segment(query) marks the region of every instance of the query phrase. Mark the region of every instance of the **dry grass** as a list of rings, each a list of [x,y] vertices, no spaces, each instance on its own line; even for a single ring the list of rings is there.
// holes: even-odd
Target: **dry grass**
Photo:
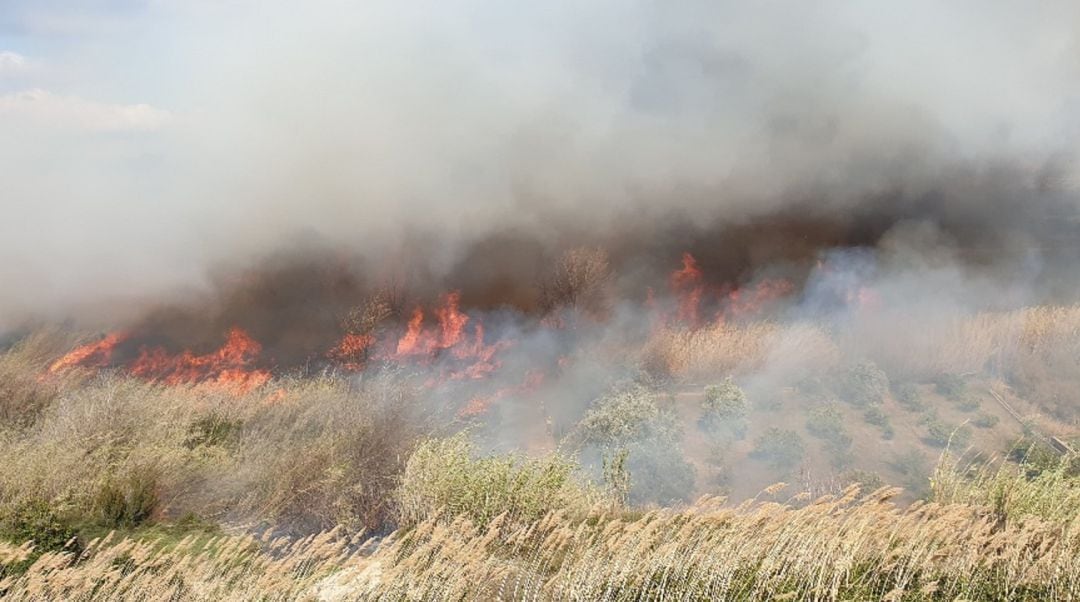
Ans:
[[[69,375],[62,380],[38,379],[42,366],[19,349],[0,356],[0,366],[18,364],[24,372],[36,376],[19,385],[49,393],[30,420],[0,428],[0,520],[28,504],[44,503],[67,523],[90,528],[132,527],[149,522],[176,520],[189,515],[230,524],[267,524],[288,533],[311,533],[342,525],[351,530],[382,531],[392,524],[395,512],[391,495],[413,446],[429,433],[429,416],[421,411],[411,389],[391,377],[370,379],[361,387],[337,378],[287,379],[274,382],[241,397],[197,386],[161,386],[113,375]]]
[[[903,509],[888,501],[897,491],[885,488],[864,496],[851,488],[839,497],[826,497],[801,506],[760,502],[730,508],[708,498],[682,511],[658,510],[641,516],[598,510],[581,520],[557,511],[525,525],[495,520],[482,529],[463,518],[449,524],[434,520],[395,534],[371,550],[335,531],[297,541],[223,537],[198,546],[193,538],[169,548],[131,540],[93,542],[82,555],[45,554],[25,574],[0,581],[8,600],[66,599],[317,600],[393,599],[633,600],[778,599],[835,600],[1080,599],[1080,520],[1046,521],[1034,518],[1004,524],[982,507],[960,504],[919,504]]]
[[[122,532],[78,546],[32,550],[18,541],[0,544],[0,592],[9,600],[168,600],[525,599],[543,600],[736,599],[863,600],[1080,599],[1080,491],[1067,463],[1034,476],[1008,467],[970,471],[944,464],[933,477],[933,502],[896,506],[894,489],[777,503],[754,501],[734,507],[708,497],[688,507],[636,512],[619,507],[595,487],[571,478],[575,468],[566,458],[476,458],[463,438],[423,443],[440,415],[393,375],[358,383],[330,377],[280,380],[239,397],[198,387],[163,387],[109,374],[38,378],[58,347],[55,339],[38,336],[0,355],[0,523],[30,507],[89,533],[115,527]],[[890,373],[907,377],[989,371],[1010,377],[1034,401],[1076,412],[1070,388],[1080,357],[1080,307],[1040,308],[959,318],[919,328],[899,325],[852,340],[814,325],[730,324],[699,330],[664,330],[653,334],[643,350],[643,362],[681,379],[772,372],[789,379],[825,373],[854,359],[871,359]],[[191,535],[178,541],[129,536],[140,524],[171,523],[189,515],[263,537]],[[401,524],[384,539],[371,538]]]

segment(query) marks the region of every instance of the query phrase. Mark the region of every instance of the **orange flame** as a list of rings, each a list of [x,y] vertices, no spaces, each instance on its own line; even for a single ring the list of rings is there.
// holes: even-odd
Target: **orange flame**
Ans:
[[[704,287],[702,283],[702,273],[695,258],[688,252],[683,252],[682,257],[682,269],[673,272],[671,276],[671,287],[678,298],[677,320],[687,325],[698,325],[700,306],[704,291]]]
[[[338,361],[345,369],[353,371],[362,371],[365,365],[369,348],[375,343],[375,336],[368,334],[350,334],[345,335],[338,344],[327,353],[327,357]]]
[[[56,373],[76,366],[100,368],[108,366],[111,360],[113,352],[117,345],[126,339],[128,335],[121,333],[110,333],[102,339],[96,342],[80,346],[52,363],[48,369],[48,373]]]
[[[189,350],[172,357],[164,348],[141,349],[139,357],[130,368],[130,373],[145,379],[170,385],[190,383],[205,383],[238,394],[243,394],[267,382],[271,376],[269,371],[248,368],[249,364],[256,359],[261,352],[261,345],[239,328],[231,328],[223,346],[215,352],[197,356]]]
[[[757,282],[753,287],[736,289],[727,294],[728,304],[726,310],[727,315],[734,318],[748,317],[760,313],[767,304],[782,298],[792,292],[794,286],[790,281],[782,279],[768,279]]]

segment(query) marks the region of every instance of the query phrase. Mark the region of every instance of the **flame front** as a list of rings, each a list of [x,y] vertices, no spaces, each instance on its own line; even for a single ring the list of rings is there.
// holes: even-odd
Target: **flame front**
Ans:
[[[99,341],[81,346],[73,350],[52,363],[48,369],[48,373],[55,373],[78,366],[93,368],[103,368],[110,365],[115,347],[128,337],[122,333],[110,333]]]
[[[267,382],[271,376],[270,371],[250,368],[250,364],[260,356],[263,347],[242,330],[234,327],[229,332],[223,346],[216,351],[205,355],[196,355],[190,351],[185,351],[178,355],[170,355],[163,347],[142,348],[138,358],[129,369],[130,374],[152,381],[170,385],[200,383],[206,383],[240,394],[245,393]]]

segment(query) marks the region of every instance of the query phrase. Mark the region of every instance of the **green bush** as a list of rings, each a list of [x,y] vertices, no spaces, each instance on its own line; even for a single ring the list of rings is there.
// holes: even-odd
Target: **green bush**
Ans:
[[[929,484],[929,477],[931,468],[929,460],[925,454],[918,450],[914,449],[896,456],[888,464],[902,476],[902,485],[908,490],[917,495],[925,492]]]
[[[825,448],[830,457],[830,462],[834,467],[841,468],[849,465],[852,461],[850,450],[853,441],[850,435],[844,427],[842,411],[836,403],[824,403],[813,408],[809,411],[806,425],[807,431],[812,435],[826,441]]]
[[[656,403],[654,393],[642,385],[632,385],[600,399],[596,402],[579,424],[572,437],[579,445],[595,445],[608,448],[623,447],[635,442],[658,438],[677,442],[680,436],[678,422],[675,416],[668,411],[662,411]]]
[[[976,398],[970,395],[962,395],[958,401],[957,408],[964,412],[973,412],[978,410],[982,407],[980,401]]]
[[[965,381],[963,377],[959,375],[951,373],[941,373],[934,378],[932,382],[935,386],[935,390],[942,396],[952,399],[959,399],[964,392],[966,387]]]
[[[867,406],[881,403],[889,389],[889,380],[885,373],[871,361],[856,363],[837,377],[837,391],[842,399],[856,406]]]
[[[157,471],[151,467],[142,467],[123,475],[111,476],[104,481],[98,490],[94,505],[101,524],[110,528],[131,527],[140,525],[151,519],[160,504],[157,493],[158,477]]]
[[[725,439],[740,440],[744,438],[748,427],[747,416],[749,409],[745,393],[728,377],[719,385],[711,385],[706,387],[702,404],[703,413],[698,425],[703,429]]]
[[[633,505],[651,504],[668,505],[689,500],[695,484],[695,474],[693,466],[686,461],[678,447],[654,442],[649,442],[630,446],[627,468],[631,485],[628,499]]]
[[[211,413],[195,420],[188,428],[188,436],[183,445],[189,449],[193,449],[201,445],[209,446],[216,445],[223,445],[234,439],[240,429],[241,423],[236,420],[231,420],[217,413]]]
[[[929,417],[924,421],[927,431],[927,435],[925,439],[928,443],[941,447],[948,445],[955,449],[966,447],[970,439],[971,433],[970,429],[964,426],[959,426],[951,425],[935,417]]]
[[[980,412],[973,421],[973,424],[977,427],[986,429],[995,427],[1000,422],[1000,418],[996,415],[988,414],[984,412]]]
[[[77,538],[75,529],[55,511],[54,505],[42,500],[32,500],[20,503],[6,510],[0,517],[0,538],[19,545],[32,540],[34,547],[33,552],[22,561],[5,565],[0,563],[0,582],[6,575],[21,574],[44,553],[65,550],[77,554],[82,548]]]
[[[717,419],[732,419],[745,418],[748,413],[748,404],[745,392],[728,377],[718,385],[712,385],[705,387],[705,393],[703,403],[704,412],[714,415]]]
[[[806,424],[807,431],[812,435],[822,439],[830,440],[840,438],[846,435],[841,410],[835,403],[825,403],[812,408],[808,413]]]
[[[478,457],[474,446],[463,433],[447,439],[430,439],[420,444],[407,462],[396,496],[399,509],[399,525],[409,527],[430,518],[465,516],[478,525],[485,525],[502,513],[510,523],[534,520],[552,511],[570,508],[585,509],[599,497],[596,491],[576,479],[577,464],[566,457],[556,454],[538,458],[528,458],[512,455]]]
[[[882,477],[874,472],[859,470],[851,470],[841,475],[841,480],[845,485],[858,484],[863,493],[869,493],[879,489],[887,484]]]
[[[684,499],[693,489],[694,473],[693,468],[682,455],[680,445],[682,434],[677,417],[670,410],[661,410],[655,402],[655,394],[644,386],[637,384],[618,390],[598,400],[586,415],[571,438],[571,442],[583,450],[597,451],[604,457],[616,450],[627,449],[629,454],[626,464],[631,479],[630,498],[633,503],[665,503]],[[736,439],[745,427],[744,420],[735,420],[721,426],[732,429]]]
[[[917,412],[922,411],[926,409],[926,404],[921,398],[918,389],[914,383],[906,382],[895,386],[894,395],[901,406],[910,411]]]
[[[751,456],[765,461],[775,468],[782,469],[790,468],[800,462],[805,454],[805,445],[802,438],[794,431],[780,429],[773,427],[757,438]]]
[[[865,411],[863,416],[865,421],[869,424],[879,427],[881,429],[883,438],[888,439],[892,439],[895,434],[888,415],[878,406],[871,406]]]

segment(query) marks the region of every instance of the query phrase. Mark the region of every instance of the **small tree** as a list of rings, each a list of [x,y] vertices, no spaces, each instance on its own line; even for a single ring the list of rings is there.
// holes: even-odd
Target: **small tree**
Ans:
[[[875,363],[867,361],[858,363],[850,367],[839,376],[837,383],[837,391],[844,400],[856,406],[867,406],[881,403],[889,389],[889,381],[887,376]]]
[[[782,469],[791,468],[803,459],[805,452],[805,445],[802,438],[794,431],[780,429],[775,427],[770,429],[757,438],[752,452],[753,456],[766,461],[775,468]]]

